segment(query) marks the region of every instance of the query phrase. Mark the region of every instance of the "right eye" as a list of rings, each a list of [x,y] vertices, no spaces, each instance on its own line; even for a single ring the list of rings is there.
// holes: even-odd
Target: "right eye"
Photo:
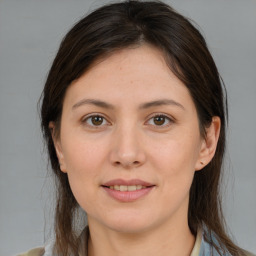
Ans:
[[[108,123],[104,117],[100,115],[96,114],[98,115],[91,115],[83,119],[82,122],[84,124],[87,126],[94,128],[101,128],[103,126],[107,125]]]

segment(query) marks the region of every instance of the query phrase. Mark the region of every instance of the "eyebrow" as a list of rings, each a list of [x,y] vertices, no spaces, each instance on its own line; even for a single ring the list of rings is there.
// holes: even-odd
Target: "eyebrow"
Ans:
[[[161,99],[157,100],[140,104],[138,109],[141,110],[146,109],[157,106],[170,105],[176,106],[184,110],[185,110],[184,106],[181,104],[171,99]],[[94,105],[102,108],[109,109],[115,109],[115,106],[111,104],[100,100],[94,99],[82,99],[75,104],[73,105],[72,110],[74,110],[79,107],[85,105]]]

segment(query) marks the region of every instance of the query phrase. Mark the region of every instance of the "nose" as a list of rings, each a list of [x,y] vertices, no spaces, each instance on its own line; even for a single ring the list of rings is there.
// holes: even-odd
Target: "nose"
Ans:
[[[114,132],[110,155],[110,160],[112,165],[116,166],[120,166],[126,169],[136,168],[144,164],[146,160],[146,156],[143,145],[142,139],[138,130],[133,126],[127,127],[121,127]]]

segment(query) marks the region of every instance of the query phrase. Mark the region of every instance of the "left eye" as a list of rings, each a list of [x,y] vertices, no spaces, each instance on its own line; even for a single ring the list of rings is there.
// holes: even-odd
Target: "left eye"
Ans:
[[[161,115],[163,114],[159,115],[159,114],[157,115],[156,115],[152,117],[149,120],[151,121],[147,122],[151,125],[162,126],[169,126],[171,122],[172,124],[173,120],[165,115]]]

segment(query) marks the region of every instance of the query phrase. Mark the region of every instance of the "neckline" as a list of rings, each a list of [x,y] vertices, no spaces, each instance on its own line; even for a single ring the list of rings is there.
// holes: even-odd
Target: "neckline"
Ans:
[[[87,225],[82,232],[79,238],[80,241],[79,244],[78,256],[88,256],[88,248],[89,232],[89,228]],[[201,228],[199,228],[197,232],[196,239],[194,246],[190,255],[191,256],[198,256],[200,252],[201,245],[202,239],[202,233],[203,233]]]

